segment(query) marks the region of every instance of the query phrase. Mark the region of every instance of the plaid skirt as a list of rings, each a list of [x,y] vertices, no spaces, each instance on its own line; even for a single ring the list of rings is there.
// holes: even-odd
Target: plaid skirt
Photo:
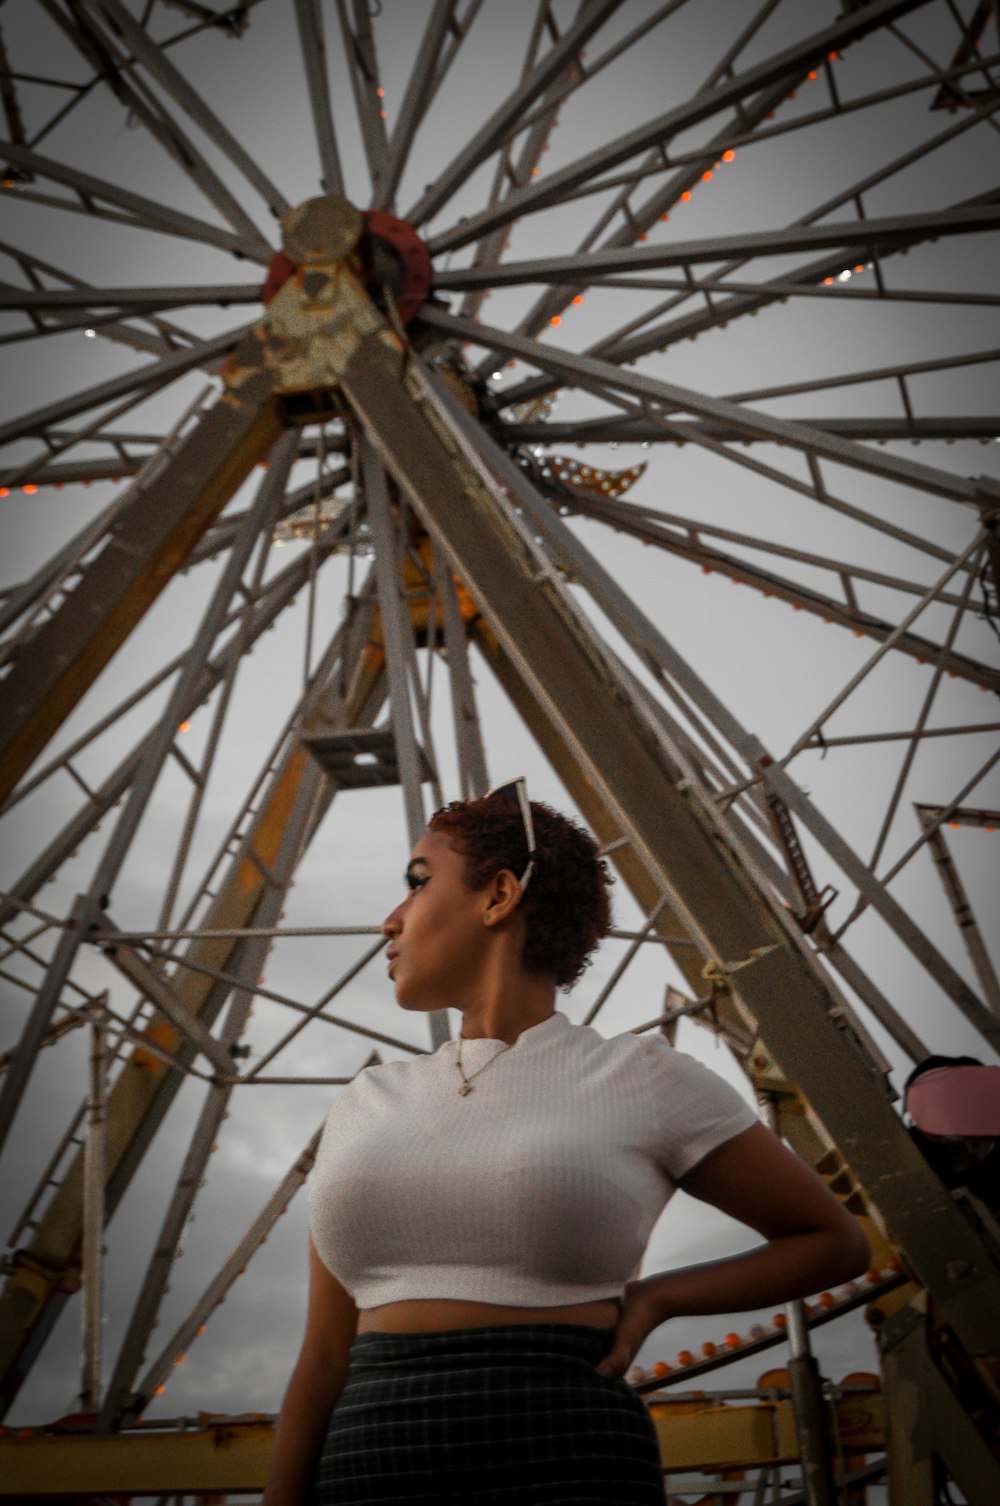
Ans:
[[[663,1472],[655,1430],[646,1406],[624,1381],[597,1374],[595,1367],[611,1349],[613,1331],[581,1325],[544,1323],[488,1326],[417,1334],[360,1333],[352,1346],[347,1381],[336,1406],[317,1472],[314,1506],[374,1506],[378,1503],[432,1503],[442,1506],[622,1506],[664,1506]]]

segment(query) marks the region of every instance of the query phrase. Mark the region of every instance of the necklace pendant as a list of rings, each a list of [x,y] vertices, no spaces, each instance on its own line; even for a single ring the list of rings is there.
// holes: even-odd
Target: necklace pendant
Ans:
[[[461,1096],[465,1096],[472,1091],[471,1083],[463,1081],[458,1090],[458,1091]]]

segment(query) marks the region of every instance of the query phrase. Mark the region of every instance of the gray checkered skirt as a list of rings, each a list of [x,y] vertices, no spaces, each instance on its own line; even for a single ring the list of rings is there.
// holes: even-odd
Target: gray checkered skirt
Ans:
[[[384,1503],[431,1503],[440,1506],[620,1506],[664,1506],[663,1474],[655,1430],[646,1406],[624,1381],[597,1374],[595,1367],[611,1348],[613,1331],[581,1325],[542,1323],[488,1326],[417,1334],[361,1333],[352,1345],[347,1381],[336,1406],[317,1472],[313,1506],[380,1506]]]

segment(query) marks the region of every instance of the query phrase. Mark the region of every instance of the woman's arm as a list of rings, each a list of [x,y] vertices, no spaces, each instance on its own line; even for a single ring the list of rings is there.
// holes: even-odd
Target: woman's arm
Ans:
[[[265,1506],[300,1506],[308,1497],[332,1413],[346,1380],[350,1347],[357,1333],[358,1309],[349,1294],[323,1263],[309,1239],[309,1302],[304,1340],[280,1412],[263,1501]]]
[[[607,1374],[622,1375],[647,1334],[671,1317],[745,1310],[803,1297],[862,1273],[870,1257],[868,1242],[859,1225],[817,1175],[761,1124],[744,1131],[709,1154],[680,1181],[684,1191],[718,1208],[763,1235],[767,1243],[741,1255],[647,1277],[628,1286],[613,1348],[598,1368]]]

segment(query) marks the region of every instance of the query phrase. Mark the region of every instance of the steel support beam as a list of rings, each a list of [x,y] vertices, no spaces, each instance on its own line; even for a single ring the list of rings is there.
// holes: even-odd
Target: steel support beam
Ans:
[[[930,1334],[927,1315],[907,1305],[880,1327],[878,1338],[882,1357],[887,1406],[890,1506],[931,1506],[937,1499],[935,1460],[942,1461],[971,1506],[994,1506],[1000,1496],[1000,1461],[990,1440],[982,1435],[967,1407],[939,1369],[929,1348]]]
[[[375,549],[380,620],[386,649],[386,667],[389,683],[390,711],[411,847],[418,841],[425,824],[422,791],[421,765],[412,711],[405,639],[413,631],[401,595],[401,563],[397,525],[391,510],[385,472],[380,458],[364,436],[360,436],[361,475]]]
[[[457,595],[457,580],[450,562],[445,559],[440,547],[434,551],[433,572],[439,602],[445,652],[447,656],[462,795],[463,800],[483,796],[489,787],[486,759],[476,704],[474,684],[468,660],[467,629]]]
[[[89,1086],[86,1109],[86,1135],[84,1147],[84,1189],[82,1258],[81,1335],[81,1411],[94,1412],[100,1406],[102,1377],[103,1254],[105,1225],[104,1210],[106,1166],[107,1042],[105,1016],[100,1003],[90,1007],[91,1030]]]
[[[739,989],[791,1080],[799,1083],[820,1120],[861,1181],[920,1279],[932,1290],[971,1354],[1000,1352],[1000,1304],[995,1304],[998,1277],[989,1255],[911,1142],[877,1076],[830,1014],[836,1012],[826,977],[803,943],[758,888],[731,833],[622,686],[550,565],[512,512],[503,508],[487,467],[474,464],[453,427],[441,418],[434,395],[414,365],[400,369],[400,354],[360,292],[343,274],[336,282],[340,298],[354,306],[342,370],[329,365],[329,344],[316,354],[340,386],[433,538],[442,540],[502,647],[557,727],[641,859],[719,968],[750,961],[739,973]]]
[[[264,367],[259,336],[253,332],[240,344],[228,389],[161,472],[118,518],[112,535],[70,597],[39,630],[2,685],[3,731],[0,746],[0,799],[8,795],[169,580],[182,567],[190,553],[254,465],[266,456],[282,428],[271,373]],[[191,497],[191,476],[197,478],[195,495]]]

